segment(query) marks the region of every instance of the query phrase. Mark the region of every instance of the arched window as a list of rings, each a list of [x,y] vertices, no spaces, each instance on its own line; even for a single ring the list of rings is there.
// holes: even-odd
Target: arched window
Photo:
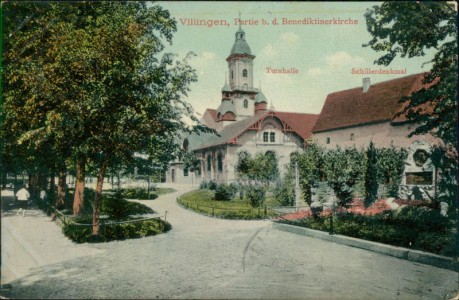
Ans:
[[[248,70],[244,69],[242,75],[244,76],[242,77],[247,77],[247,71]]]
[[[243,102],[244,108],[248,108],[248,100],[246,99],[244,99],[244,104]]]
[[[217,168],[218,172],[222,172],[223,170],[223,157],[221,153],[219,153],[217,157]]]
[[[211,165],[212,159],[210,153],[207,157],[207,171],[209,171],[210,173],[211,169]]]

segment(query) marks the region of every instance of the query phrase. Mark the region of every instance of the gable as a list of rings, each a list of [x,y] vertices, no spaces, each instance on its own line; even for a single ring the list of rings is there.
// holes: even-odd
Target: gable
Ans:
[[[293,132],[295,133],[304,140],[311,138],[312,134],[311,130],[318,116],[313,114],[307,114],[283,112],[268,111],[266,112],[260,112],[249,118],[225,126],[219,133],[219,135],[214,135],[201,145],[194,148],[198,150],[225,144],[238,144],[238,139],[241,135],[250,130],[257,131],[261,131],[265,120],[273,119],[272,122],[277,122],[283,132]]]

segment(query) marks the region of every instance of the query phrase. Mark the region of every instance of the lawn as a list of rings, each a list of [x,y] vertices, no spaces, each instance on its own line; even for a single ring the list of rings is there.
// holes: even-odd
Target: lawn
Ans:
[[[252,207],[246,198],[241,199],[237,196],[233,199],[229,201],[218,201],[213,199],[214,195],[214,191],[199,189],[184,194],[178,199],[178,203],[187,208],[208,215],[230,219],[261,219],[272,216],[272,213],[264,206],[257,208]],[[269,206],[273,200],[271,198],[267,198],[264,205]]]

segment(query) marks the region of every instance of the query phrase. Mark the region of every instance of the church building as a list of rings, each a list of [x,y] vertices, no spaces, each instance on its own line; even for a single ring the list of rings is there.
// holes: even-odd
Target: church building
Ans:
[[[257,153],[265,153],[272,150],[277,156],[281,173],[286,165],[290,162],[290,155],[295,152],[300,152],[312,139],[312,129],[319,115],[290,112],[282,112],[275,110],[272,106],[268,109],[268,100],[261,90],[254,87],[253,69],[255,56],[252,52],[246,40],[245,32],[240,28],[235,34],[235,41],[227,58],[229,79],[224,84],[221,90],[221,102],[217,109],[208,108],[203,115],[201,122],[211,128],[215,129],[219,134],[202,134],[183,137],[183,147],[185,151],[194,153],[201,162],[201,168],[193,172],[189,172],[180,160],[171,163],[167,175],[167,181],[174,183],[193,183],[198,184],[203,180],[229,183],[238,179],[235,170],[238,160],[238,152],[245,151],[253,156]]]

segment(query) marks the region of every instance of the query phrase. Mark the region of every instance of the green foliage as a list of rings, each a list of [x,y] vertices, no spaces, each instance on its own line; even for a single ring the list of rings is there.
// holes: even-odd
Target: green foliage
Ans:
[[[208,184],[207,187],[210,191],[211,190],[215,191],[217,187],[217,183],[215,181],[211,180]]]
[[[158,195],[154,192],[156,191],[150,191],[150,195],[147,190],[148,189],[136,187],[138,188],[132,188],[122,189],[120,190],[122,197],[130,199],[151,200],[158,198]]]
[[[116,166],[132,161],[135,153],[142,151],[150,155],[152,161],[169,161],[178,148],[173,138],[178,131],[191,132],[213,131],[199,123],[190,106],[183,98],[189,90],[190,84],[198,79],[195,72],[188,63],[192,53],[180,60],[170,53],[160,54],[164,49],[164,43],[171,43],[173,34],[176,30],[176,21],[162,7],[141,2],[93,2],[51,2],[45,5],[7,2],[2,7],[8,20],[12,22],[3,33],[3,104],[4,120],[1,138],[7,140],[8,150],[16,154],[20,166],[35,172],[39,166],[56,173],[65,169],[65,162],[74,155],[85,154],[95,166],[102,181],[107,167],[117,171]],[[94,201],[94,214],[99,213],[100,190]],[[197,126],[189,126],[183,122],[183,115],[188,115]]]
[[[182,159],[182,160],[184,164],[184,168],[188,169],[190,172],[194,172],[200,169],[201,167],[201,162],[195,154],[191,152],[187,152],[183,154]]]
[[[152,209],[140,203],[130,202],[124,199],[121,192],[119,191],[113,195],[105,197],[102,202],[102,212],[108,214],[110,219],[116,220],[120,220],[127,219],[132,215],[155,213]]]
[[[252,207],[261,207],[265,199],[265,189],[261,186],[253,185],[255,186],[250,186],[247,191],[247,197],[249,200]]]
[[[207,189],[208,187],[208,183],[206,181],[202,181],[200,184],[199,188],[202,189]]]
[[[326,151],[324,158],[324,169],[328,184],[333,190],[338,199],[338,206],[345,206],[352,201],[352,197],[355,190],[354,188],[357,182],[362,180],[364,165],[364,154],[354,148],[347,148],[343,150],[337,146],[338,149]]]
[[[434,146],[433,148],[431,157],[433,165],[440,170],[438,176],[436,202],[445,202],[449,205],[451,213],[457,210],[458,204],[458,171],[457,150],[450,147]]]
[[[453,219],[449,219],[441,216],[438,211],[424,207],[411,207],[407,206],[396,212],[392,211],[388,211],[372,216],[347,213],[339,213],[335,215],[333,221],[335,233],[392,245],[426,251],[442,255],[452,256],[457,255],[456,242],[455,223]],[[317,230],[330,231],[330,222],[329,218],[325,219],[307,218],[299,222],[287,222],[292,224],[306,227]]]
[[[179,204],[188,209],[211,216],[228,219],[243,219],[245,220],[262,219],[273,215],[273,213],[261,207],[257,207],[255,208],[250,205],[246,199],[241,200],[237,199],[234,199],[230,201],[214,201],[214,191],[199,189],[184,194],[179,198],[177,200]]]
[[[407,156],[407,152],[404,148],[399,149],[392,146],[389,148],[384,148],[376,149],[378,179],[380,184],[386,184],[388,191],[388,196],[393,197],[398,197],[399,184],[401,184],[403,173],[404,173],[405,163]]]
[[[436,52],[434,58],[426,63],[432,63],[432,69],[423,76],[423,88],[400,100],[405,102],[404,109],[400,113],[416,123],[416,127],[408,136],[431,134],[437,137],[443,141],[443,145],[438,147],[434,154],[435,166],[443,173],[438,184],[438,201],[444,201],[457,208],[457,176],[458,164],[457,99],[458,64],[457,47],[457,10],[454,3],[437,1],[395,2],[388,1],[379,6],[375,6],[366,13],[367,28],[372,38],[365,46],[370,46],[373,50],[387,52],[374,63],[388,66],[398,54],[402,57],[409,57],[424,56],[427,49],[432,49]]]
[[[364,203],[367,208],[377,199],[378,185],[377,159],[378,161],[376,150],[372,141],[371,141],[366,151],[366,165],[364,177],[365,179],[365,192]]]
[[[251,168],[251,162],[252,160],[250,154],[246,151],[242,151],[238,153],[238,160],[237,164],[235,168],[238,175],[241,180],[247,180],[249,177],[250,172]]]
[[[294,206],[295,204],[295,197],[294,186],[291,179],[286,178],[282,182],[278,183],[274,189],[274,199],[282,206]]]
[[[64,225],[63,230],[64,234],[73,241],[77,243],[96,242],[107,242],[115,240],[121,240],[151,236],[166,232],[171,229],[171,224],[160,219],[151,219],[149,220],[145,220],[127,223],[117,224],[107,224],[102,226],[98,237],[92,236],[92,231],[91,226],[79,226],[71,223]],[[84,224],[91,224],[93,218],[89,217],[84,217],[76,220],[76,222]]]
[[[294,170],[296,164],[298,165],[299,175],[299,181],[303,196],[307,204],[311,206],[311,191],[312,185],[316,182],[322,177],[323,171],[322,171],[324,162],[323,157],[324,149],[314,144],[309,144],[306,148],[302,153],[294,156],[291,160],[290,168]]]
[[[242,151],[238,153],[238,161],[236,167],[236,171],[238,175],[240,180],[252,180],[259,183],[264,183],[266,184],[278,178],[279,174],[278,165],[278,161],[275,151],[267,151],[264,153],[257,153],[253,159],[247,151]]]
[[[236,187],[233,185],[219,184],[215,190],[214,200],[224,201],[228,201],[231,200],[234,196],[236,191]]]

